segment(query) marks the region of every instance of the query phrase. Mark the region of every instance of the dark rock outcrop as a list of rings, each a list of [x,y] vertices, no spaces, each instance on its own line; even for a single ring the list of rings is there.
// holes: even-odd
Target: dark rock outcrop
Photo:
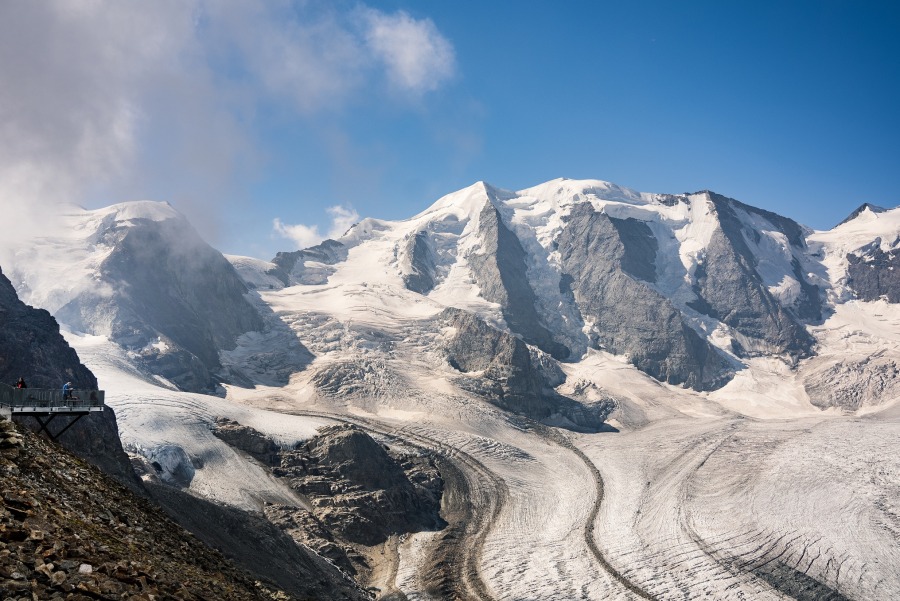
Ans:
[[[233,447],[247,453],[262,463],[268,465],[277,465],[279,458],[278,454],[280,449],[276,443],[258,431],[228,418],[218,418],[212,431],[214,435]]]
[[[257,311],[243,296],[249,291],[230,263],[217,251],[205,243],[182,216],[158,221],[138,218],[122,222],[111,220],[96,233],[97,243],[110,246],[112,250],[100,267],[100,278],[96,290],[83,293],[59,310],[56,317],[79,330],[99,334],[108,334],[113,341],[137,353],[141,364],[151,373],[163,376],[185,390],[197,392],[214,392],[219,382],[227,379],[219,359],[219,351],[233,349],[239,336],[247,332],[262,330],[265,324]]]
[[[369,558],[359,549],[349,542],[341,538],[339,533],[332,532],[324,522],[317,518],[313,510],[302,507],[268,504],[264,508],[264,514],[271,523],[277,526],[299,545],[313,550],[317,554],[331,562],[359,582],[365,582],[367,574],[371,574],[372,564]]]
[[[599,429],[612,407],[599,406],[588,408],[555,392],[552,385],[560,383],[547,381],[549,377],[556,378],[557,374],[547,374],[536,366],[527,344],[520,339],[490,326],[476,315],[459,309],[449,308],[440,313],[437,319],[439,324],[453,328],[454,334],[443,343],[449,364],[461,372],[481,372],[477,377],[462,376],[457,380],[460,386],[475,393],[503,409],[538,420],[545,420],[554,416],[563,416],[575,425],[585,429]]]
[[[12,385],[22,376],[31,388],[57,389],[70,380],[77,389],[97,389],[97,381],[93,374],[81,363],[76,353],[62,337],[57,321],[46,311],[25,305],[18,297],[10,281],[0,270],[0,381]]]
[[[880,248],[881,238],[856,253],[851,253],[847,255],[848,266],[847,271],[848,279],[847,284],[855,293],[860,300],[871,301],[884,298],[891,303],[900,303],[900,249],[893,249],[885,251]]]
[[[610,221],[615,228],[622,245],[621,268],[624,272],[638,279],[653,283],[657,281],[656,266],[656,257],[658,250],[658,243],[652,232],[645,222],[632,218],[620,219],[609,217]]]
[[[272,262],[278,266],[278,271],[275,275],[281,279],[286,285],[295,284],[316,284],[325,283],[334,270],[323,266],[330,266],[346,261],[348,254],[348,248],[340,242],[329,239],[317,245],[306,249],[289,252],[278,252]],[[307,262],[314,264],[307,267]]]
[[[404,286],[408,289],[423,294],[428,294],[435,286],[435,263],[433,250],[430,248],[427,231],[419,231],[415,236],[411,237],[407,245],[406,252],[409,258],[411,272],[403,275]]]
[[[648,227],[633,220],[615,220],[597,211],[588,202],[575,206],[557,242],[564,277],[585,320],[594,322],[599,345],[616,354],[627,354],[632,364],[657,379],[673,384],[681,384],[699,390],[713,389],[726,383],[731,375],[727,362],[716,350],[688,325],[678,309],[666,298],[646,283],[656,279],[652,261],[656,247]]]
[[[314,517],[343,540],[364,545],[374,545],[383,542],[392,534],[438,529],[445,525],[439,516],[442,481],[432,461],[424,456],[403,455],[395,457],[361,429],[349,425],[324,427],[318,435],[295,450],[281,452],[281,466],[273,470],[276,476],[289,479],[291,487],[312,500]]]
[[[76,389],[98,389],[97,379],[80,361],[76,353],[61,335],[57,321],[46,311],[25,305],[18,297],[11,283],[0,271],[0,381],[10,384],[22,376],[31,388],[59,389],[65,381],[71,381]],[[114,411],[107,406],[103,412],[93,413],[80,419],[60,437],[59,443],[116,478],[136,492],[141,493],[142,487],[135,476],[120,441]],[[59,416],[50,423],[51,430],[58,431],[74,418]],[[32,417],[16,417],[34,431],[40,426]]]
[[[482,241],[482,247],[479,252],[468,256],[469,265],[484,298],[500,305],[504,318],[511,331],[522,336],[524,340],[558,359],[565,359],[571,353],[567,347],[555,341],[549,330],[543,325],[536,309],[537,299],[527,277],[526,254],[517,236],[507,228],[495,206],[487,201],[479,216],[479,234]]]

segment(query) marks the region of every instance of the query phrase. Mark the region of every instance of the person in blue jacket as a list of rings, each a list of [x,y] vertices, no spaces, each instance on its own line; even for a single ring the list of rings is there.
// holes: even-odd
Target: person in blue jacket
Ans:
[[[68,400],[72,399],[72,392],[73,388],[71,382],[66,382],[63,386],[62,391],[64,400]]]

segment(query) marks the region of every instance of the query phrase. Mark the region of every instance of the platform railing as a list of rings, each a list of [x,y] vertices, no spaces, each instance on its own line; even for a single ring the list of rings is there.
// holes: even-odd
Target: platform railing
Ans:
[[[0,406],[8,407],[13,414],[20,413],[70,413],[102,411],[104,406],[105,398],[105,390],[90,390],[74,389],[70,390],[71,398],[64,398],[62,389],[54,390],[27,388],[16,388],[0,382]]]

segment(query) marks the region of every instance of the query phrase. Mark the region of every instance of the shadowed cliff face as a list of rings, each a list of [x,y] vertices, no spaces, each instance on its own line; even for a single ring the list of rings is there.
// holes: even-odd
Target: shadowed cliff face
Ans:
[[[0,271],[0,381],[11,385],[21,376],[31,388],[59,389],[65,381],[71,381],[76,389],[98,389],[97,379],[80,361],[76,353],[60,334],[58,323],[47,311],[32,308],[19,300],[9,280]],[[108,406],[103,412],[93,413],[80,419],[59,438],[60,444],[115,477],[135,491],[140,492],[141,488],[121,445],[115,415]],[[50,425],[51,432],[59,432],[73,418],[59,416]],[[30,417],[16,417],[18,421],[35,431],[39,426],[35,419]]]
[[[616,354],[627,354],[634,365],[657,379],[674,384],[683,384],[697,390],[707,390],[723,385],[732,375],[724,358],[688,325],[679,311],[669,300],[646,283],[656,279],[653,263],[657,246],[647,226],[635,220],[615,220],[603,213],[596,212],[590,204],[584,203],[574,208],[558,241],[564,278],[585,320],[594,324],[600,346]]]
[[[756,269],[756,261],[745,238],[760,234],[744,227],[735,210],[751,211],[761,215],[780,230],[794,247],[803,248],[805,244],[802,230],[795,222],[773,214],[748,207],[736,201],[714,194],[710,195],[719,223],[706,250],[706,261],[697,269],[695,287],[699,300],[690,306],[698,311],[711,316],[733,328],[744,353],[754,355],[777,353],[787,355],[795,360],[811,355],[814,339],[799,321],[799,317],[817,319],[822,316],[818,288],[809,284],[800,272],[800,265],[794,260],[793,267],[802,291],[795,314],[782,306],[767,289]]]
[[[519,240],[504,224],[498,211],[491,203],[486,203],[479,217],[479,232],[483,245],[480,253],[468,256],[468,260],[483,297],[488,300],[499,304],[510,330],[522,336],[525,341],[536,346],[558,359],[564,359],[570,355],[569,349],[554,340],[553,336],[542,323],[535,307],[537,298],[529,283],[527,275],[526,254]]]
[[[900,249],[893,249],[886,252],[880,248],[880,239],[873,244],[855,253],[847,254],[848,268],[848,284],[860,300],[870,301],[877,300],[883,297],[890,303],[900,303]]]
[[[84,292],[57,312],[59,318],[76,329],[92,333],[108,335],[115,342],[135,352],[148,371],[163,376],[187,391],[212,392],[223,377],[219,351],[233,349],[240,334],[263,329],[264,322],[256,310],[244,297],[247,289],[231,265],[221,254],[203,242],[187,222],[179,218],[160,221],[133,219],[125,224],[114,223],[98,233],[98,244],[108,245],[113,248],[100,267],[100,280],[111,293]]]
[[[410,290],[426,295],[436,286],[434,253],[429,244],[428,234],[422,230],[411,237],[407,245],[406,252],[410,259],[411,273],[403,275],[404,284]]]
[[[0,381],[12,386],[19,377],[23,377],[31,388],[57,389],[70,380],[76,388],[97,389],[97,381],[93,374],[81,364],[76,353],[61,336],[58,323],[47,311],[25,305],[18,297],[11,283],[0,270]]]

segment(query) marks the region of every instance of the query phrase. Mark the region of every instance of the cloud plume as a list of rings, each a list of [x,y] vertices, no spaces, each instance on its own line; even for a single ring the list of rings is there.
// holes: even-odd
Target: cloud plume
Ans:
[[[385,66],[390,81],[399,90],[421,93],[438,89],[455,72],[455,58],[452,46],[438,31],[431,20],[416,20],[405,13],[387,14],[370,9],[364,11],[365,41],[374,54]]]
[[[172,201],[208,237],[215,211],[265,159],[254,127],[255,117],[264,106],[304,120],[343,105],[363,87],[379,86],[416,98],[448,81],[455,69],[452,46],[429,20],[417,20],[402,12],[390,14],[372,8],[286,0],[257,1],[156,0],[147,4],[106,0],[71,0],[55,2],[0,2],[0,208],[6,222],[16,222],[19,237],[44,228],[61,203],[76,203],[91,207],[153,195],[155,199]],[[16,246],[9,236],[0,249]]]
[[[304,249],[322,242],[325,238],[338,239],[353,225],[359,221],[360,217],[356,211],[349,207],[333,206],[326,209],[331,218],[331,224],[326,234],[321,234],[317,225],[294,224],[284,224],[278,217],[273,220],[273,228],[276,234],[292,241],[300,249]]]

